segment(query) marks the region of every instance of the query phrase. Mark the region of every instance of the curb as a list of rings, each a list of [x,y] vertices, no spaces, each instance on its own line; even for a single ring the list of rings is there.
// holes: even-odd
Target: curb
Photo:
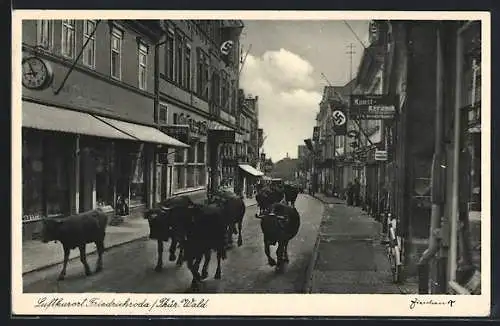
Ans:
[[[322,216],[319,227],[318,228],[318,232],[311,256],[310,261],[306,269],[304,289],[304,293],[308,294],[312,293],[313,286],[312,281],[314,269],[319,253],[319,245],[321,241],[321,236],[320,231],[321,225],[323,221],[324,216]],[[307,195],[321,202],[324,206],[329,205],[325,201],[315,196]]]
[[[132,242],[141,240],[145,239],[149,239],[149,235],[141,235],[141,236],[134,238],[121,242],[116,243],[112,245],[105,247],[105,252],[113,248],[132,243]],[[46,269],[50,268],[52,267],[63,263],[63,260],[38,267],[35,268],[22,273],[23,276],[28,274]],[[97,252],[95,249],[94,251],[87,253],[86,256],[90,256],[96,254]],[[69,259],[68,262],[72,261],[76,259],[79,259],[79,255]],[[253,203],[246,206],[246,208],[250,207],[255,206],[258,204],[256,203]]]

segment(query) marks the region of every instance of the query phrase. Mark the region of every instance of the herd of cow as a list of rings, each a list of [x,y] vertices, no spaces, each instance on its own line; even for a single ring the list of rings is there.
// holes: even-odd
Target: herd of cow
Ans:
[[[218,191],[209,197],[203,204],[195,203],[187,196],[179,196],[170,198],[144,213],[144,218],[148,219],[150,230],[150,239],[156,240],[158,253],[155,271],[161,271],[163,267],[163,257],[164,242],[170,240],[169,261],[175,261],[179,267],[185,262],[192,275],[191,291],[198,291],[202,280],[208,277],[208,269],[212,252],[217,254],[217,267],[214,279],[221,279],[221,260],[226,259],[226,253],[233,241],[233,235],[238,234],[237,245],[243,245],[242,226],[246,208],[243,199],[231,192],[225,191]],[[294,205],[299,191],[295,185],[267,185],[259,189],[256,198],[260,211],[254,216],[259,219],[264,240],[264,249],[270,266],[276,266],[276,271],[281,272],[288,261],[288,243],[298,232],[300,225],[300,216]],[[96,243],[98,256],[96,273],[103,269],[102,258],[104,250],[104,240],[109,219],[100,209],[56,219],[44,219],[42,235],[42,242],[60,241],[64,251],[64,262],[58,280],[64,280],[70,249],[79,248],[81,261],[87,276],[92,273],[87,263],[85,249],[87,243]],[[276,252],[277,261],[271,257],[270,246],[278,244]],[[199,266],[204,257],[204,262],[200,275]]]

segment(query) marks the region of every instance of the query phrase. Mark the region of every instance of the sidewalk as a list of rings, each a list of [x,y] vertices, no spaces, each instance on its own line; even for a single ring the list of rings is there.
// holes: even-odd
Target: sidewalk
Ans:
[[[31,241],[24,241],[22,244],[23,274],[49,267],[63,262],[63,251],[61,243],[51,242],[45,244],[40,241],[33,240]],[[124,222],[117,226],[113,226],[109,225],[106,229],[105,246],[106,250],[118,246],[134,241],[145,238],[149,236],[149,226],[147,220],[139,217],[134,218],[125,218]],[[245,199],[246,208],[257,204],[255,198]],[[70,251],[70,260],[79,257],[79,250],[75,249]],[[96,249],[95,245],[91,244],[87,246],[87,255],[95,253]]]
[[[310,268],[310,277],[305,281],[308,282],[306,292],[311,293],[378,294],[385,293],[400,294],[406,292],[397,285],[392,283],[391,270],[386,254],[386,248],[381,243],[381,225],[358,207],[347,206],[344,201],[335,198],[327,197],[321,194],[313,196],[322,201],[326,206]]]

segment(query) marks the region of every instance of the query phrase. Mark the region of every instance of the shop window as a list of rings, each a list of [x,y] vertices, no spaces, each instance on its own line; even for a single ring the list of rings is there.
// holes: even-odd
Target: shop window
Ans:
[[[197,162],[200,163],[205,163],[205,152],[206,144],[203,142],[199,142],[197,145]]]
[[[96,198],[98,207],[109,206],[114,206],[113,199],[114,195],[113,192],[114,188],[113,179],[113,168],[114,164],[113,159],[113,155],[111,147],[105,147],[95,153],[94,152],[96,163]]]
[[[185,167],[181,166],[177,166],[176,168],[177,172],[176,188],[179,189],[185,188]]]
[[[201,186],[205,186],[206,184],[206,167],[204,166],[198,166],[198,185]]]
[[[177,149],[175,153],[175,162],[178,163],[182,163],[184,162],[185,152],[187,150],[183,149]]]
[[[46,141],[43,148],[44,152],[44,169],[46,184],[45,184],[47,212],[48,216],[53,216],[69,214],[69,171],[70,165],[68,151],[65,150],[64,142],[66,138],[55,137],[57,136],[51,137],[46,136]]]
[[[187,151],[188,151],[188,157],[187,162],[190,163],[195,163],[195,157],[197,148],[197,144],[193,144]]]
[[[132,174],[130,184],[130,204],[131,206],[145,203],[145,165],[144,150],[141,144],[141,149],[137,155],[137,156],[133,158],[132,165]]]
[[[22,160],[22,169],[23,185],[22,189],[23,193],[22,201],[23,207],[23,221],[27,221],[41,218],[44,214],[43,195],[43,171],[44,167],[43,162],[42,141],[42,137],[28,133],[23,130]]]
[[[187,167],[187,172],[186,176],[187,182],[186,186],[187,188],[191,188],[194,187],[195,184],[194,179],[194,174],[195,166],[191,166],[193,165]]]

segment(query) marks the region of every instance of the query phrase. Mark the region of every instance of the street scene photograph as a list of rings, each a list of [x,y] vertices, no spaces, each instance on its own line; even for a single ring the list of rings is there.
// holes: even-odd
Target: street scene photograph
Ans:
[[[218,293],[291,294],[481,295],[485,277],[491,277],[481,258],[481,226],[491,217],[481,212],[490,203],[484,200],[485,157],[489,162],[490,149],[483,142],[481,111],[485,108],[482,69],[483,29],[482,20],[407,20],[399,19],[333,20],[249,19],[172,20],[167,19],[23,19],[19,82],[20,96],[20,167],[22,178],[22,219],[12,218],[22,232],[22,256],[15,257],[22,267],[22,293],[214,294]]]

